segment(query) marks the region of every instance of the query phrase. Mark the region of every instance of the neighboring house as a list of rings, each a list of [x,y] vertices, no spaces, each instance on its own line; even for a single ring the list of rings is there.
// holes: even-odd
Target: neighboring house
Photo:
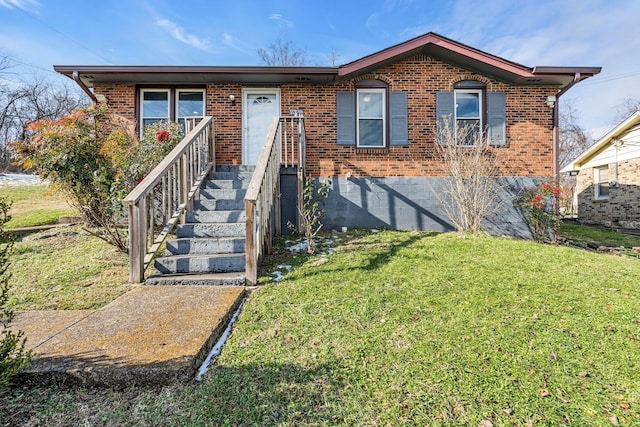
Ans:
[[[358,227],[384,227],[398,229],[448,230],[452,227],[435,193],[440,191],[444,169],[435,147],[438,120],[450,119],[452,124],[471,124],[486,131],[490,142],[503,164],[502,173],[517,188],[557,175],[557,99],[575,84],[600,72],[600,67],[527,67],[481,51],[433,33],[429,33],[341,66],[333,67],[234,66],[54,66],[55,70],[72,78],[96,100],[107,103],[111,109],[140,129],[146,124],[167,119],[182,121],[187,116],[213,116],[217,164],[256,164],[273,116],[303,113],[306,132],[306,175],[316,178],[332,178],[332,189],[326,202],[325,228]],[[512,207],[512,194],[505,193],[505,210],[486,225],[495,233],[526,235],[528,228]]]
[[[640,229],[640,111],[637,111],[611,130],[570,164],[561,170],[562,173],[578,174],[575,193],[577,199],[577,210],[579,220],[585,223]]]

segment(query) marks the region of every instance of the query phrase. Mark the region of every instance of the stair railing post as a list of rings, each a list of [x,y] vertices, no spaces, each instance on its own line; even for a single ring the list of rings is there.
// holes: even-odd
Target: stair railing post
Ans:
[[[146,197],[142,197],[134,204],[129,205],[129,241],[130,263],[129,282],[135,284],[144,282],[144,262],[147,246],[146,242],[147,238],[146,234],[147,230],[146,223]]]
[[[189,187],[188,182],[189,172],[187,158],[187,153],[185,152],[180,159],[180,175],[179,184],[180,204],[186,205],[188,202],[188,197]],[[180,222],[184,224],[186,216],[186,207],[180,217]]]
[[[245,245],[246,265],[246,282],[250,285],[256,285],[257,281],[257,268],[256,247],[255,224],[255,201],[247,200],[245,201],[246,221],[246,241]]]

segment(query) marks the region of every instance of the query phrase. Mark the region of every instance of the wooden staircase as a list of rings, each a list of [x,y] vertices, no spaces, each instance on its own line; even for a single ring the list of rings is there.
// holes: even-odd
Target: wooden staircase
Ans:
[[[246,260],[245,252],[246,236],[246,224],[244,198],[254,170],[253,166],[218,165],[208,180],[204,181],[193,203],[193,210],[186,213],[185,222],[176,226],[176,238],[167,240],[165,255],[154,260],[155,273],[146,280],[147,284],[210,285],[244,285]]]

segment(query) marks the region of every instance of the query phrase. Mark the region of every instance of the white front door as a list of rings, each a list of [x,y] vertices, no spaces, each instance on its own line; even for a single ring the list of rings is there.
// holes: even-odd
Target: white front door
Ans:
[[[266,140],[273,118],[280,115],[280,93],[279,89],[243,89],[243,164],[250,165],[256,164]]]

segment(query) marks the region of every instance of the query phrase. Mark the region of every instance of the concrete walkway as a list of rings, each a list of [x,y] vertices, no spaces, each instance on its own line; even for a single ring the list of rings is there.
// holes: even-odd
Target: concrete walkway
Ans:
[[[128,292],[100,310],[60,311],[39,311],[17,312],[11,328],[25,332],[28,347],[34,354],[31,364],[16,377],[19,382],[38,383],[66,383],[120,387],[135,385],[160,385],[191,380],[244,297],[244,287],[235,286],[142,286]]]

